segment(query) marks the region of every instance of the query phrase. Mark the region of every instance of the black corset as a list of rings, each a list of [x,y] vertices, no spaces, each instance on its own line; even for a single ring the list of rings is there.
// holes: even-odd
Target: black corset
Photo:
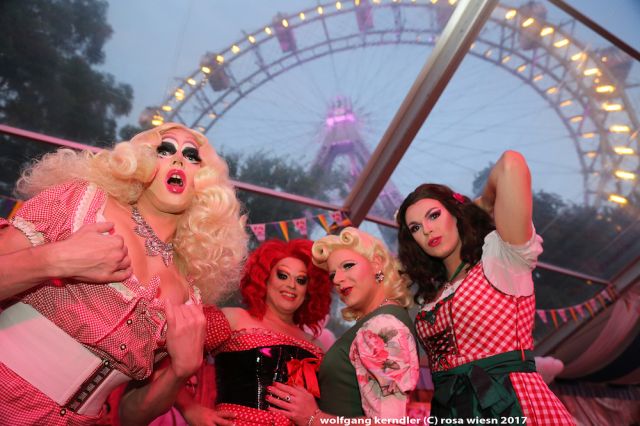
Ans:
[[[267,393],[267,387],[276,382],[286,383],[288,379],[287,362],[293,359],[316,358],[313,354],[306,350],[292,345],[276,345],[235,352],[224,352],[215,356],[216,385],[217,393],[216,403],[230,403],[265,410],[270,406],[265,400]]]

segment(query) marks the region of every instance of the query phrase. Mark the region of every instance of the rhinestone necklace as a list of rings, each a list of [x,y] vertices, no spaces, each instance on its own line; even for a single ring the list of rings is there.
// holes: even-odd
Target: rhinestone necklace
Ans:
[[[135,233],[145,239],[145,244],[146,254],[151,257],[160,255],[164,264],[168,267],[173,262],[173,245],[171,242],[167,243],[163,242],[155,233],[149,224],[145,220],[140,213],[136,205],[132,205],[132,219],[136,225],[133,229]]]

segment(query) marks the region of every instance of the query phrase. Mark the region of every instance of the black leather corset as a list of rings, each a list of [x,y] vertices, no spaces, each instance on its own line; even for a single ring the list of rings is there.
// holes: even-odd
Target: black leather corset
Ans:
[[[275,345],[236,352],[223,352],[215,356],[215,363],[217,396],[216,403],[231,403],[264,410],[270,406],[265,400],[267,393],[267,387],[276,382],[286,383],[288,379],[287,362],[293,359],[316,358],[311,352],[296,346],[288,345]]]

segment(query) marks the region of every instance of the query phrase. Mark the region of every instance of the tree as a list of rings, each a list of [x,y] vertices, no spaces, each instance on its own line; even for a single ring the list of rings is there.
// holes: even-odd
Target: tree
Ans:
[[[476,198],[480,196],[487,182],[491,171],[496,163],[490,162],[488,166],[483,169],[475,174],[474,180],[472,185],[473,197]]]
[[[0,27],[4,33],[0,40],[0,121],[9,125],[93,145],[102,146],[113,144],[116,134],[116,118],[130,113],[133,91],[129,85],[116,82],[113,76],[92,69],[104,61],[103,46],[113,32],[106,20],[107,2],[102,0],[6,0],[0,3]],[[39,156],[53,148],[4,136],[0,142],[0,191],[8,195],[24,162]]]
[[[237,181],[250,183],[284,192],[327,201],[334,192],[340,190],[345,177],[338,173],[325,174],[319,169],[312,169],[308,171],[288,158],[272,156],[260,151],[245,156],[236,152],[220,153],[228,163],[230,176]],[[246,191],[239,191],[238,196],[248,213],[248,223],[266,223],[318,214],[325,212],[304,205]],[[257,241],[253,240],[252,248],[257,245]]]
[[[329,176],[318,169],[307,171],[301,166],[286,157],[271,156],[263,152],[255,152],[245,156],[237,152],[219,153],[226,161],[229,167],[229,173],[232,178],[238,181],[250,183],[277,190],[322,200],[327,200],[333,192],[340,189],[346,177],[336,172],[332,172]],[[325,212],[303,205],[245,191],[239,191],[238,196],[248,216],[248,223],[266,223],[318,214]],[[242,300],[238,291],[225,302],[226,306],[239,306]],[[251,239],[249,246],[250,250],[255,249],[259,243],[254,236],[250,235]],[[292,233],[291,238],[300,238]]]

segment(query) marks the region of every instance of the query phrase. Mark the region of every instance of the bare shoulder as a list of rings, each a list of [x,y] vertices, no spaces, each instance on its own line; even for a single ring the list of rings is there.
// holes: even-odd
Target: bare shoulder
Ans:
[[[309,333],[309,329],[305,327],[305,330],[300,330],[300,334],[297,337],[302,340],[304,340],[320,348],[326,352],[326,351],[330,345],[326,340],[326,332],[330,332],[324,328],[318,336],[315,336],[311,333]]]
[[[236,329],[243,328],[250,322],[251,318],[249,314],[245,309],[237,307],[225,307],[221,308],[221,312],[225,315],[232,329]]]
[[[307,334],[307,338],[306,340],[318,347],[324,352],[325,352],[329,349],[327,345],[319,338],[320,336],[317,338]]]

